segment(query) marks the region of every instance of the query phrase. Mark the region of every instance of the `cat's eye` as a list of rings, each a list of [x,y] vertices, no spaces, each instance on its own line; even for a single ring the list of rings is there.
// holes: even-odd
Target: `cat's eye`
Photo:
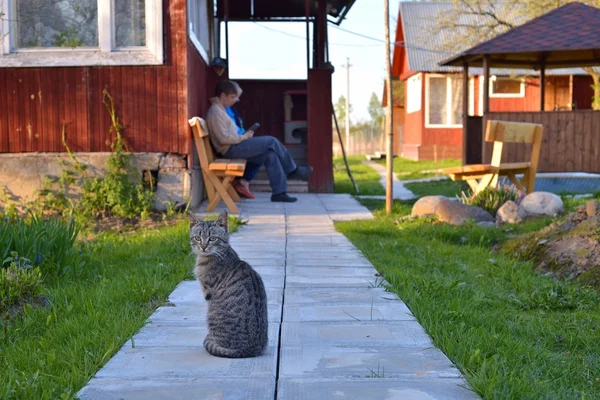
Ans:
[[[210,237],[209,240],[211,242],[213,242],[217,240],[215,237]]]

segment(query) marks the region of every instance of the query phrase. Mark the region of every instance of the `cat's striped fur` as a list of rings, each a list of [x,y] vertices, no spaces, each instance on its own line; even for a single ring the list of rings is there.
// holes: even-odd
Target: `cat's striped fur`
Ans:
[[[203,221],[194,215],[190,215],[190,242],[192,250],[197,256],[194,272],[201,285],[204,296],[208,304],[207,322],[208,326],[208,334],[204,341],[204,346],[209,353],[215,356],[233,358],[255,357],[263,352],[268,340],[267,298],[263,282],[259,274],[246,262],[242,260],[229,244],[228,223],[227,213],[223,212],[216,221]]]

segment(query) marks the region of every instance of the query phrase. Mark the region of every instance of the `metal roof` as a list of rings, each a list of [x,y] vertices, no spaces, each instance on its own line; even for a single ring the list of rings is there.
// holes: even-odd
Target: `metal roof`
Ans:
[[[441,27],[440,19],[448,15],[456,18],[455,4],[450,2],[410,2],[400,1],[400,21],[398,21],[398,28],[402,28],[404,35],[404,43],[396,44],[395,51],[405,46],[409,69],[416,72],[461,72],[463,67],[439,66],[441,62],[459,54],[473,44],[465,40],[465,36],[468,36],[468,29],[460,25],[486,25],[485,17],[477,15],[460,14],[457,20],[452,23],[452,27]],[[519,25],[527,21],[515,3],[495,3],[494,7],[502,10],[504,18],[512,24]],[[536,75],[536,71],[529,69],[506,69],[492,68],[490,72],[495,75]],[[546,75],[587,75],[582,68],[564,68],[560,69],[548,70]],[[449,49],[449,43],[461,43],[465,43],[464,49]],[[479,75],[483,74],[483,68],[469,68],[470,74]],[[502,33],[499,29],[498,34]]]

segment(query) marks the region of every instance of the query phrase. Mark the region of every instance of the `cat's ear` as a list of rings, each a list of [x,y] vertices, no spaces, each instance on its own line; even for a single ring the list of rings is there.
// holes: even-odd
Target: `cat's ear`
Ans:
[[[223,211],[219,216],[216,221],[216,224],[222,227],[227,231],[228,231],[228,215],[226,211]]]
[[[197,215],[191,212],[189,212],[188,215],[189,216],[190,228],[196,225],[202,221]]]

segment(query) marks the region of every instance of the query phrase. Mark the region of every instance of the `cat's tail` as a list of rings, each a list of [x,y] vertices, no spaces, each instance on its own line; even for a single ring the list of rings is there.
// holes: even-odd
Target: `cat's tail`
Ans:
[[[262,348],[257,351],[253,351],[253,349],[244,349],[226,348],[221,346],[213,339],[207,337],[204,342],[204,346],[207,351],[212,355],[217,357],[234,358],[241,358],[254,357],[260,355]]]

